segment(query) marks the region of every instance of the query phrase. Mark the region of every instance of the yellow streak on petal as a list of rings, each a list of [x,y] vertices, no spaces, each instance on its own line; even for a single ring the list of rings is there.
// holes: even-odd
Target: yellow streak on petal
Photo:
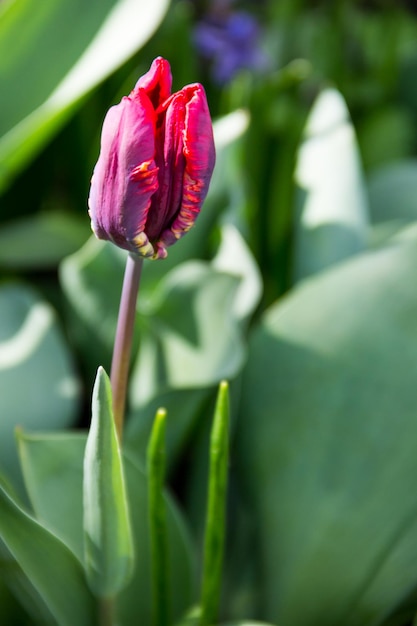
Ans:
[[[144,232],[140,232],[133,240],[133,244],[135,245],[137,253],[141,256],[146,257],[154,257],[154,249],[152,245],[149,241],[147,236]]]

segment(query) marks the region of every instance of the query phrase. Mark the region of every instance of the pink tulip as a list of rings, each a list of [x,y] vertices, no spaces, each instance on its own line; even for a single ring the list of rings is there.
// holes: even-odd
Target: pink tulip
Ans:
[[[167,248],[183,236],[194,224],[207,193],[215,161],[215,152],[211,120],[204,89],[199,83],[188,85],[171,95],[172,78],[169,63],[159,56],[153,62],[149,71],[139,79],[133,91],[118,104],[109,110],[103,124],[100,155],[93,174],[88,205],[93,230],[98,238],[111,241],[120,247],[144,257],[163,258],[167,256]]]

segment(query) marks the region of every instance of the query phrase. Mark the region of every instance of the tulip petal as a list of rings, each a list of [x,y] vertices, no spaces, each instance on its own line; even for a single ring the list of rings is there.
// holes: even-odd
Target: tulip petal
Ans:
[[[144,90],[148,96],[155,110],[171,95],[172,77],[169,62],[161,57],[157,57],[153,62],[148,72],[139,78],[132,93],[133,93],[140,88]]]
[[[89,209],[93,230],[98,238],[110,240],[126,250],[138,251],[134,240],[144,229],[152,196],[158,188],[157,167],[153,158],[155,150],[155,114],[151,103],[145,92],[139,88],[134,98],[128,97],[123,98],[120,104],[110,108],[103,125],[100,155],[93,174],[89,200]]]
[[[212,126],[204,89],[199,83],[182,88],[186,98],[183,146],[183,154],[185,158],[185,168],[183,176],[182,197],[180,209],[171,226],[164,230],[157,244],[157,248],[171,245],[185,234],[193,225],[199,213],[202,204],[206,196],[215,162],[215,151]]]
[[[156,154],[156,160],[159,170],[158,174],[159,186],[158,192],[153,198],[146,229],[151,240],[158,240],[166,226],[171,224],[174,217],[178,212],[181,205],[183,181],[185,166],[185,159],[183,153],[183,149],[186,109],[185,94],[181,91],[172,96],[157,113]]]

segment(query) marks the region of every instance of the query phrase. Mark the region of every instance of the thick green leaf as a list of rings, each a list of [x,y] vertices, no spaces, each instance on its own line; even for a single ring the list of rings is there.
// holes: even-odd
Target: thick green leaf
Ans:
[[[417,219],[417,210],[415,199],[417,192],[417,161],[409,159],[379,167],[370,174],[368,181],[368,192],[370,212],[372,223],[372,243],[374,247],[386,244],[388,240]]]
[[[190,388],[211,386],[221,379],[234,377],[243,364],[244,350],[238,326],[233,316],[232,308],[239,279],[231,275],[214,270],[207,264],[195,261],[186,263],[171,271],[159,285],[147,312],[148,333],[141,338],[139,354],[132,376],[131,385],[131,396],[134,407],[146,402],[158,392],[165,392],[170,388]]]
[[[417,292],[415,274],[417,263],[417,236],[412,230],[407,237],[389,248],[359,257],[307,282],[268,312],[261,327],[255,334],[242,388],[241,419],[237,433],[240,465],[258,528],[263,617],[285,626],[335,626],[377,626],[417,587],[417,498],[415,490],[417,432],[415,386],[417,343]]]
[[[35,513],[41,517],[43,524],[52,529],[64,540],[75,554],[83,555],[82,482],[83,457],[86,439],[85,435],[58,434],[23,435],[19,439],[25,478],[31,477],[28,481],[29,494]],[[121,592],[118,599],[119,623],[123,626],[129,626],[133,623],[151,624],[150,567],[150,551],[147,516],[147,483],[145,473],[130,458],[124,457],[124,465],[126,481],[129,498],[136,564],[132,579],[127,588]],[[178,619],[191,603],[194,583],[194,566],[189,533],[181,514],[172,499],[166,493],[167,513],[171,603],[174,618]],[[56,471],[56,481],[49,475],[50,471]],[[68,520],[67,510],[71,510],[72,522]]]
[[[128,425],[128,441],[134,441],[136,450],[144,451],[154,415],[159,406],[165,406],[172,417],[167,426],[167,445],[170,462],[183,445],[199,414],[198,410],[207,400],[207,387],[218,383],[222,376],[233,378],[243,363],[243,345],[241,339],[241,322],[248,319],[258,303],[261,291],[261,279],[254,260],[237,228],[230,224],[222,226],[220,247],[211,265],[205,264],[183,264],[167,272],[164,279],[152,283],[154,262],[145,262],[139,295],[135,342],[140,344],[139,373],[133,374],[130,397],[132,419]],[[114,246],[91,238],[83,248],[62,263],[60,269],[61,284],[75,314],[71,319],[75,327],[80,348],[92,369],[100,356],[109,363],[115,332],[126,254]],[[192,389],[191,396],[182,406],[183,388]],[[190,330],[197,336],[189,339]],[[134,417],[138,411],[141,415],[137,421]]]
[[[0,124],[0,190],[6,187],[14,176],[50,138],[66,120],[82,97],[130,57],[151,35],[161,20],[167,7],[167,0],[156,0],[150,4],[144,0],[107,0],[85,4],[82,0],[45,0],[40,4],[33,0],[15,0],[5,4],[0,11],[0,92],[7,95],[2,101],[2,114]],[[24,85],[24,98],[21,92]]]
[[[82,460],[86,444],[86,438],[84,434],[73,432],[50,434],[30,434],[19,430],[17,438],[22,470],[26,488],[37,520],[61,539],[76,555],[81,562],[84,558],[82,518],[83,512],[82,499],[83,471]]]
[[[235,275],[240,279],[240,283],[237,289],[234,301],[232,305],[232,311],[237,320],[245,320],[253,313],[260,300],[262,293],[262,280],[259,269],[247,245],[238,229],[232,223],[225,223],[221,229],[221,239],[219,248],[213,262],[213,267],[221,271]]]
[[[373,171],[369,177],[368,184],[368,193],[371,219],[374,225],[393,221],[397,228],[417,219],[417,210],[415,199],[417,192],[417,160],[410,159],[383,166]]]
[[[296,224],[295,275],[297,279],[310,275],[363,250],[367,246],[368,228],[368,212],[362,177],[359,155],[354,132],[345,103],[340,93],[333,89],[327,89],[320,94],[312,109],[305,128],[305,138],[300,148],[295,176],[299,191],[299,213]]]
[[[79,562],[71,552],[63,543],[20,508],[0,486],[0,535],[3,540],[59,624],[63,626],[73,626],[74,623],[89,626],[93,623],[94,607],[94,602],[85,582],[83,569]]]
[[[58,429],[69,425],[74,419],[78,406],[79,389],[73,366],[52,309],[27,287],[10,283],[0,287],[0,466],[12,479],[17,477],[17,458],[14,441],[14,430],[16,426],[34,429]]]
[[[133,569],[133,547],[122,459],[112,411],[112,397],[110,381],[102,367],[99,367],[93,393],[91,423],[86,446],[84,461],[83,494],[83,511],[85,551],[85,566],[89,585],[96,595],[103,597],[113,597],[127,584]]]
[[[2,225],[0,232],[0,266],[23,269],[30,271],[54,267],[66,256],[73,253],[81,247],[90,235],[88,220],[76,217],[69,213],[56,212],[47,212],[24,218]]]
[[[74,328],[74,333],[79,348],[90,368],[95,373],[98,363],[110,363],[111,356],[115,333],[126,258],[126,252],[109,243],[100,242],[92,236],[80,250],[63,261],[59,268],[61,285],[70,305],[68,312],[70,323]]]

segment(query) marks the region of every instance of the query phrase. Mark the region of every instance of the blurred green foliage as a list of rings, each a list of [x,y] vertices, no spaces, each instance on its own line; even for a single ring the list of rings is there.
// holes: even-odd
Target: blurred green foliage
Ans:
[[[167,445],[170,486],[181,506],[170,501],[171,590],[177,619],[197,600],[191,538],[201,540],[204,525],[208,435],[216,384],[224,377],[231,381],[232,444],[226,565],[221,616],[226,623],[253,618],[282,626],[407,626],[417,611],[417,403],[415,389],[417,374],[417,12],[415,3],[396,0],[291,0],[235,1],[225,12],[246,11],[260,26],[259,46],[267,62],[259,71],[242,68],[221,86],[213,79],[212,64],[197,53],[194,26],[214,16],[215,1],[90,0],[3,0],[0,4],[0,338],[0,533],[7,545],[0,544],[0,623],[48,624],[61,617],[67,598],[57,598],[44,584],[56,567],[64,583],[77,586],[82,558],[81,469],[85,435],[75,430],[88,427],[91,389],[98,364],[109,369],[125,253],[91,238],[86,203],[105,111],[129,91],[156,55],[165,56],[171,63],[175,89],[194,81],[204,82],[215,124],[217,163],[209,195],[195,228],[162,262],[146,262],[138,307],[125,443],[128,492],[135,495],[133,532],[138,561],[133,579],[121,596],[121,624],[128,626],[137,615],[149,624],[149,554],[143,511],[147,483],[141,468],[156,407],[167,407]],[[30,573],[42,547],[57,556],[29,584],[21,569]],[[28,551],[19,540],[31,532],[39,547]],[[88,615],[91,597],[83,591],[82,618]],[[12,431],[19,427],[20,466]],[[197,623],[190,613],[183,623]]]

